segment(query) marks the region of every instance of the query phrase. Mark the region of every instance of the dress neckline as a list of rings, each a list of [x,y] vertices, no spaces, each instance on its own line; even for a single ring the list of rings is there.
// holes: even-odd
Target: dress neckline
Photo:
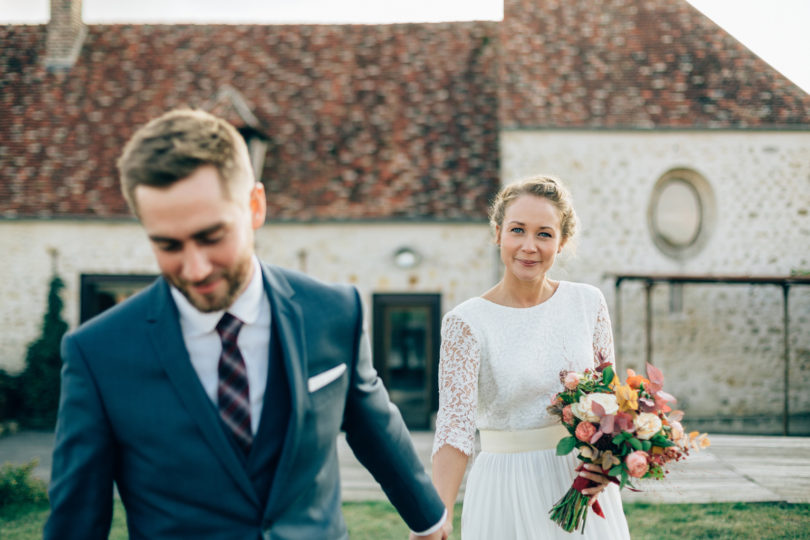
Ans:
[[[567,287],[567,281],[559,280],[557,288],[549,298],[542,302],[532,306],[522,307],[515,307],[503,305],[487,299],[482,296],[476,297],[480,300],[489,305],[504,309],[505,310],[525,311],[538,309],[542,306],[547,306],[553,302],[556,297],[560,296],[560,289],[565,286]]]

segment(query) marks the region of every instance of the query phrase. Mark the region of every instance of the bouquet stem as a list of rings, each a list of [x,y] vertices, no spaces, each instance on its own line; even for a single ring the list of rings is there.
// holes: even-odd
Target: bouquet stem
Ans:
[[[579,528],[583,534],[587,517],[588,505],[588,497],[584,495],[572,487],[566,493],[552,508],[550,512],[551,519],[567,532],[572,532]]]
[[[598,485],[594,482],[581,476],[577,476],[572,486],[565,494],[552,508],[550,512],[550,518],[568,533],[572,532],[578,528],[583,535],[587,518],[589,506],[589,496],[583,494],[581,490]],[[596,500],[593,505],[594,512],[601,517],[605,517],[600,505]],[[581,464],[576,470],[581,472],[582,466]]]

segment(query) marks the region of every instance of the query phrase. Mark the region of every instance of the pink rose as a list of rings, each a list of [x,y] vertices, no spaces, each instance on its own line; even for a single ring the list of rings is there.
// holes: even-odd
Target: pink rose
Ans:
[[[625,464],[628,470],[629,475],[636,478],[641,478],[646,474],[649,468],[649,458],[646,452],[638,450],[629,454],[625,459]]]
[[[575,434],[576,438],[583,442],[590,442],[590,440],[596,432],[596,428],[593,423],[587,422],[582,422],[576,427]]]
[[[564,423],[570,425],[573,423],[574,417],[572,410],[571,405],[566,405],[562,410],[562,419]]]
[[[578,374],[574,372],[569,372],[565,375],[564,384],[565,388],[569,390],[575,390],[579,384],[580,378]]]

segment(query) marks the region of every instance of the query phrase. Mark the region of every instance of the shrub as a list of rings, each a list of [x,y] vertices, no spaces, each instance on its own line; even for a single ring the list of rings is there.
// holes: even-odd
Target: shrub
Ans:
[[[21,408],[21,402],[19,390],[19,378],[8,374],[6,371],[0,369],[0,423],[9,420],[15,419],[19,413]]]
[[[7,463],[0,467],[0,508],[7,508],[14,505],[33,504],[43,504],[47,502],[47,487],[45,482],[32,476],[32,472],[37,464],[36,459],[23,465],[15,465]]]

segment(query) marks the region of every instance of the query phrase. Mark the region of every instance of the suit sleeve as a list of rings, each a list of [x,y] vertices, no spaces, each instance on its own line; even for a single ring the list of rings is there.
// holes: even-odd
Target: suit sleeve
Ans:
[[[75,337],[67,334],[62,343],[62,356],[61,391],[49,493],[51,512],[45,526],[44,535],[45,540],[74,538],[84,540],[105,539],[109,536],[112,514],[114,456],[114,443],[109,423],[106,417],[97,387]]]
[[[358,459],[372,474],[411,530],[416,531],[427,531],[441,521],[445,510],[441,500],[417,455],[408,431],[398,409],[391,403],[381,380],[373,368],[369,340],[363,328],[360,300],[355,290],[357,320],[356,324],[354,365],[350,375],[350,385],[344,417],[344,428],[347,441]]]

